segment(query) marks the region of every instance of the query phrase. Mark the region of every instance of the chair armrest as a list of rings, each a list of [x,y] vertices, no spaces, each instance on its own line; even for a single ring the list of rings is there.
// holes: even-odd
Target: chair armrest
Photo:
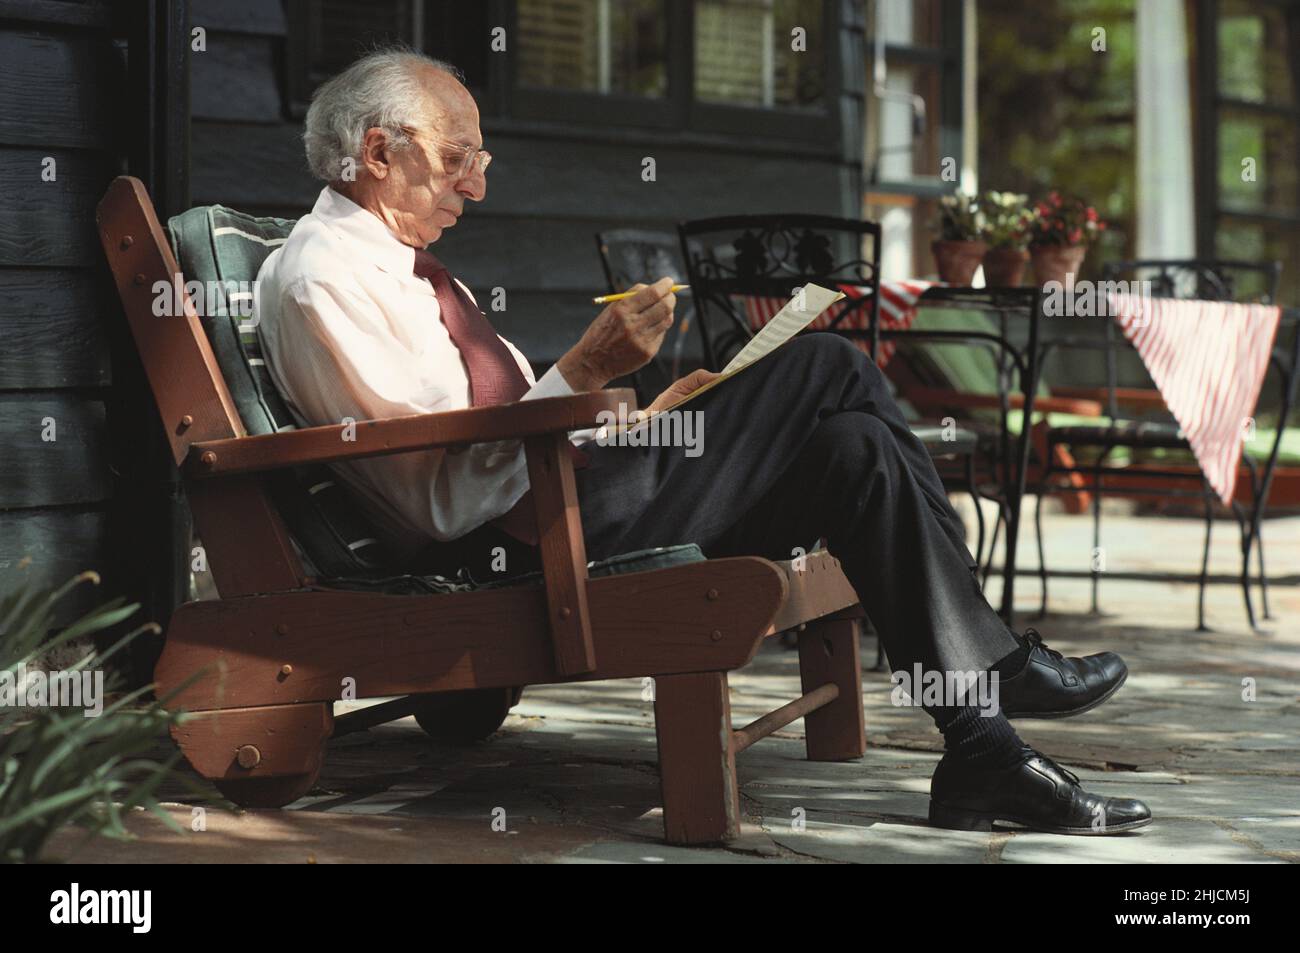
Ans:
[[[1166,405],[1159,391],[1154,389],[1117,387],[1114,392],[1117,404],[1138,409],[1163,409]],[[1055,387],[1052,392],[1066,396],[1080,398],[1088,398],[1104,402],[1107,400],[1107,389],[1103,387]]]
[[[197,442],[191,445],[184,464],[187,475],[197,478],[234,475],[302,465],[381,456],[444,447],[462,447],[477,443],[538,437],[598,426],[601,413],[629,413],[637,407],[634,390],[619,388],[452,411],[307,428],[270,434]]]
[[[978,394],[931,388],[915,388],[902,391],[902,396],[919,409],[950,407],[1001,409],[1001,398],[995,394]],[[1049,413],[1064,413],[1090,417],[1100,417],[1103,412],[1103,405],[1095,400],[1053,394],[1052,396],[1036,396],[1034,400],[1034,411]],[[1023,408],[1024,399],[1022,394],[1012,393],[1007,396],[1009,409]]]

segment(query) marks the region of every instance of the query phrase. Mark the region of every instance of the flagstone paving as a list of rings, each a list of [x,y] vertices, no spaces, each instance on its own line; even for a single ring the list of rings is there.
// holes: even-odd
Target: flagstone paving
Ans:
[[[1143,831],[1107,838],[1062,837],[1024,832],[948,832],[926,825],[929,777],[940,754],[939,737],[922,712],[892,705],[886,674],[866,670],[864,700],[870,749],[860,762],[832,764],[803,761],[802,722],[797,722],[739,756],[743,835],[725,848],[673,848],[662,844],[652,703],[641,680],[530,688],[500,733],[478,747],[457,749],[431,745],[411,718],[333,741],[317,788],[287,810],[234,812],[180,797],[168,807],[184,831],[176,834],[142,813],[129,820],[137,839],[123,844],[62,834],[48,855],[82,861],[180,862],[491,861],[590,863],[817,863],[1300,862],[1300,585],[1273,587],[1273,618],[1261,635],[1249,632],[1236,586],[1216,585],[1209,593],[1210,632],[1196,632],[1194,586],[1108,580],[1102,590],[1103,616],[1089,615],[1087,581],[1052,579],[1052,616],[1036,621],[1037,580],[1020,580],[1018,624],[1037,626],[1053,647],[1073,655],[1114,648],[1127,658],[1132,674],[1124,688],[1106,706],[1072,720],[1016,722],[1022,737],[1071,768],[1098,793],[1142,797],[1158,819]],[[1193,570],[1200,551],[1199,521],[1116,516],[1105,520],[1110,567]],[[754,663],[731,679],[734,720],[741,724],[798,694],[797,656],[772,639]],[[1049,561],[1053,566],[1085,567],[1091,547],[1089,520],[1058,515],[1048,517]],[[1268,522],[1269,569],[1278,576],[1300,571],[1300,517]],[[1233,573],[1235,526],[1220,522],[1213,571]],[[875,660],[875,639],[866,636],[862,648],[865,665]],[[1028,544],[1021,565],[1037,565]]]

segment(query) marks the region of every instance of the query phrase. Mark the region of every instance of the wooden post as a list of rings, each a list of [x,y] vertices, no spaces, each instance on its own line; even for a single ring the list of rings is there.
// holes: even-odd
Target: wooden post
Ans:
[[[798,643],[802,689],[808,693],[829,682],[839,687],[839,694],[834,700],[805,716],[807,758],[814,761],[844,761],[863,757],[866,746],[859,651],[860,621],[856,618],[840,618],[829,616],[809,623],[799,632]]]
[[[739,805],[726,672],[704,672],[656,677],[655,713],[666,841],[677,844],[716,844],[739,835]]]
[[[525,439],[531,493],[535,505],[540,549],[543,566],[548,610],[557,668],[560,674],[570,676],[595,672],[596,662],[587,596],[587,560],[571,456],[572,448],[566,432]]]

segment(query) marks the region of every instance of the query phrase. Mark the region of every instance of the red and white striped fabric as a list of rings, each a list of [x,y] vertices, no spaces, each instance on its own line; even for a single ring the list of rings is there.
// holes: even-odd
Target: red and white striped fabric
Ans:
[[[880,321],[882,330],[890,329],[901,330],[908,328],[915,318],[918,300],[927,289],[937,283],[920,280],[900,280],[881,282]],[[788,300],[764,296],[737,296],[752,329],[756,331],[771,321]],[[823,329],[829,326],[848,308],[871,290],[861,286],[841,284],[836,287],[846,295],[845,299],[834,304],[812,321],[809,327],[813,329]],[[851,329],[869,330],[868,305],[864,304],[855,308],[839,327]],[[895,341],[882,339],[878,359],[879,366],[884,367],[895,352]],[[866,353],[870,353],[870,338],[862,337],[852,339],[857,346]]]
[[[1255,411],[1281,314],[1279,306],[1144,297],[1125,294],[1110,294],[1111,314],[1137,350],[1161,395],[1185,435],[1208,482],[1226,505],[1233,499],[1245,433]]]

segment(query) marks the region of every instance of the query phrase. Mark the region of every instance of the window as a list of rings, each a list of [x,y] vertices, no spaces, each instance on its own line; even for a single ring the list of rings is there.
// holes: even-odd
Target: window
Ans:
[[[315,87],[369,48],[389,42],[402,42],[460,67],[485,116],[593,127],[664,129],[800,144],[807,152],[839,153],[839,110],[831,108],[840,92],[838,33],[828,28],[843,13],[837,0],[444,0],[287,0],[290,22],[288,48],[290,113],[301,117]],[[493,30],[504,29],[505,53],[493,50]]]
[[[469,88],[479,94],[489,86],[490,29],[493,22],[491,3],[443,3],[426,0],[288,0],[289,38],[288,51],[288,98],[290,115],[302,116],[316,87],[370,49],[389,44],[403,44],[449,62],[462,70]]]
[[[1218,0],[1201,5],[1197,42],[1208,54],[1198,105],[1198,124],[1200,131],[1198,242],[1201,256],[1283,262],[1281,302],[1292,306],[1300,302],[1300,276],[1294,262],[1300,261],[1300,109],[1296,91],[1300,86],[1300,4],[1291,0]],[[1263,289],[1241,289],[1245,294]]]
[[[937,0],[871,0],[867,4],[867,111],[863,147],[867,193],[863,217],[882,223],[882,273],[891,277],[929,274],[932,267],[929,245],[938,211],[938,197],[956,188],[966,160],[962,150],[962,35],[964,27],[961,5]],[[944,158],[952,158],[954,175],[945,179]]]
[[[771,108],[823,108],[824,102],[825,53],[822,4],[817,0],[703,0],[695,5],[695,97],[697,101]]]
[[[866,129],[865,152],[868,164],[868,181],[883,188],[931,195],[951,190],[955,183],[941,179],[943,158],[950,157],[960,162],[961,122],[961,17],[958,5],[945,5],[935,0],[876,0],[869,4],[870,114]]]
[[[522,86],[660,98],[667,94],[666,16],[662,0],[519,0],[517,26],[519,54],[518,82]]]

